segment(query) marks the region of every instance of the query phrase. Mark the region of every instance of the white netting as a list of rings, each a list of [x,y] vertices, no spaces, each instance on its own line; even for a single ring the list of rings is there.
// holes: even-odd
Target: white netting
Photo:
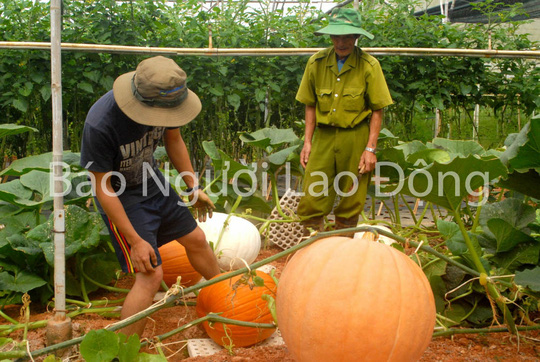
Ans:
[[[297,222],[289,222],[281,223],[275,222],[270,224],[268,236],[268,240],[278,246],[285,250],[299,243],[303,235],[303,226]],[[293,189],[287,189],[285,193],[281,198],[279,204],[284,214],[292,217],[293,219],[295,217],[298,204],[300,197]],[[283,218],[278,212],[275,207],[269,218],[271,220],[282,220]]]

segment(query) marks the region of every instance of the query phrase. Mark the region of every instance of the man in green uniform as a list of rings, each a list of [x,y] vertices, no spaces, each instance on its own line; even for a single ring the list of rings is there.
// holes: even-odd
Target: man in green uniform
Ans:
[[[329,25],[315,32],[315,35],[329,34],[334,45],[315,54],[309,59],[297,94],[296,99],[305,105],[305,138],[300,160],[305,170],[303,190],[304,194],[299,203],[297,213],[303,220],[304,227],[322,231],[324,217],[331,213],[336,197],[341,196],[334,210],[336,228],[355,227],[364,206],[371,172],[375,167],[376,160],[375,151],[382,122],[382,114],[383,108],[393,103],[381,68],[378,60],[363,51],[355,45],[357,39],[362,35],[372,39],[373,35],[362,28],[360,14],[354,9],[337,8],[332,11],[329,21]]]

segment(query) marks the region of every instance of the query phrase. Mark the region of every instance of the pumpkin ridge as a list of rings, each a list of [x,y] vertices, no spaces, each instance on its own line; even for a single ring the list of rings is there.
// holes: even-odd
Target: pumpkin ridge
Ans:
[[[280,285],[282,285],[281,281],[286,278],[292,279],[290,283],[296,286],[301,282],[293,277],[295,276],[309,277],[310,280],[315,280],[318,278],[312,278],[313,274],[312,274],[307,260],[311,260],[313,257],[310,247],[306,247],[298,252],[290,259],[285,268],[280,281]],[[305,320],[306,308],[297,308],[296,301],[290,294],[293,293],[293,288],[287,289],[287,295],[283,298],[290,300],[291,304],[287,306],[285,312],[286,318],[283,319],[285,324],[292,314],[296,314],[299,318],[298,320]],[[291,335],[290,338],[299,339],[295,344],[303,345],[307,342],[302,339],[303,334],[305,336],[304,329],[307,327],[303,324],[301,324],[296,326],[297,333],[295,335]],[[292,272],[284,274],[288,267]],[[294,263],[294,259],[299,259],[300,263]],[[278,325],[282,324],[278,318]],[[278,294],[278,301],[279,299],[279,292]]]
[[[368,264],[363,261],[369,260],[371,251],[371,244],[366,243],[365,245],[359,244],[364,248],[358,251],[359,261],[358,265],[359,267],[355,274],[361,275],[361,274],[366,272],[366,265]],[[352,329],[348,327],[345,331],[343,339],[344,343],[347,341],[355,343],[357,342],[355,336],[351,336]],[[363,281],[359,280],[354,285],[354,289],[349,294],[354,297],[357,296],[359,288],[360,290],[365,289],[360,285]],[[359,239],[352,238],[350,242],[358,242]]]
[[[273,279],[266,273],[258,271],[255,273],[264,280],[265,286],[256,286],[248,283],[240,276],[236,276],[203,289],[199,294],[196,310],[199,317],[206,315],[211,311],[224,317],[243,321],[259,323],[272,323],[273,318],[269,310],[264,310],[266,302],[260,297],[264,294],[268,294],[277,288]],[[210,324],[204,321],[203,326],[209,336],[217,343],[223,346],[233,345],[237,347],[245,347],[256,343],[268,337],[274,332],[275,328],[255,328],[232,325],[219,322]]]
[[[319,259],[322,261],[315,261],[318,263],[324,263],[324,267],[320,269],[315,279],[317,282],[311,292],[308,300],[316,300],[324,297],[328,290],[333,287],[327,279],[328,271],[334,268],[331,264],[331,260],[339,260],[340,257],[346,243],[353,239],[340,236],[338,240],[321,240],[321,245],[324,245],[325,250],[311,251],[313,253],[322,254],[323,258]],[[320,343],[317,337],[326,336],[333,334],[328,330],[333,327],[327,324],[324,330],[320,330],[316,339],[315,342]],[[307,346],[314,342],[313,340],[306,340],[302,338],[302,344]],[[310,310],[304,306],[303,311],[305,311],[304,315],[312,313],[317,313],[312,310]],[[308,273],[313,274],[313,269],[310,268]],[[302,326],[305,328],[309,328],[309,326]],[[303,336],[310,336],[307,333]],[[308,268],[311,264],[307,264]]]

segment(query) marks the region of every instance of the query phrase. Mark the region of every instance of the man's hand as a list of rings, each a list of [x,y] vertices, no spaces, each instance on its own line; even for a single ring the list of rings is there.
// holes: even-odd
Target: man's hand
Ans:
[[[149,272],[153,272],[156,265],[157,267],[157,258],[154,250],[150,244],[143,239],[139,239],[139,240],[135,242],[131,241],[130,246],[131,246],[130,251],[131,260],[136,271],[144,273]]]
[[[304,143],[304,145],[300,154],[300,163],[305,169],[310,155],[311,149],[311,144],[309,143]]]
[[[207,213],[211,219],[214,209],[215,211],[215,206],[206,193],[199,189],[197,189],[194,193],[189,196],[190,201],[195,200],[193,205],[197,212],[197,217],[200,222],[205,222],[207,218],[206,217]]]
[[[369,151],[364,151],[362,154],[360,162],[358,167],[359,171],[359,173],[367,173],[372,171],[375,169],[375,165],[377,161],[376,155],[373,153]]]

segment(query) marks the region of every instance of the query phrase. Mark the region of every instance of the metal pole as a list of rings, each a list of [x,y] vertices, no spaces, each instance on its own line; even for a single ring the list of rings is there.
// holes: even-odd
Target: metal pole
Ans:
[[[54,344],[70,339],[72,334],[72,327],[70,318],[66,316],[65,281],[65,216],[63,198],[63,184],[62,179],[63,169],[62,165],[63,157],[62,107],[61,64],[61,0],[52,0],[50,8],[51,16],[51,83],[52,109],[53,153],[51,166],[52,170],[53,193],[53,209],[54,264],[54,283],[55,315],[47,324],[47,340],[49,345]],[[56,353],[60,356],[70,352],[66,350],[61,350]]]
[[[53,0],[51,3],[51,81],[53,125],[52,124],[53,138],[53,164],[52,164],[54,180],[54,234],[55,254],[54,258],[55,302],[56,315],[65,318],[65,221],[63,198],[62,166],[63,156],[62,101],[61,66],[61,17],[60,0]]]

